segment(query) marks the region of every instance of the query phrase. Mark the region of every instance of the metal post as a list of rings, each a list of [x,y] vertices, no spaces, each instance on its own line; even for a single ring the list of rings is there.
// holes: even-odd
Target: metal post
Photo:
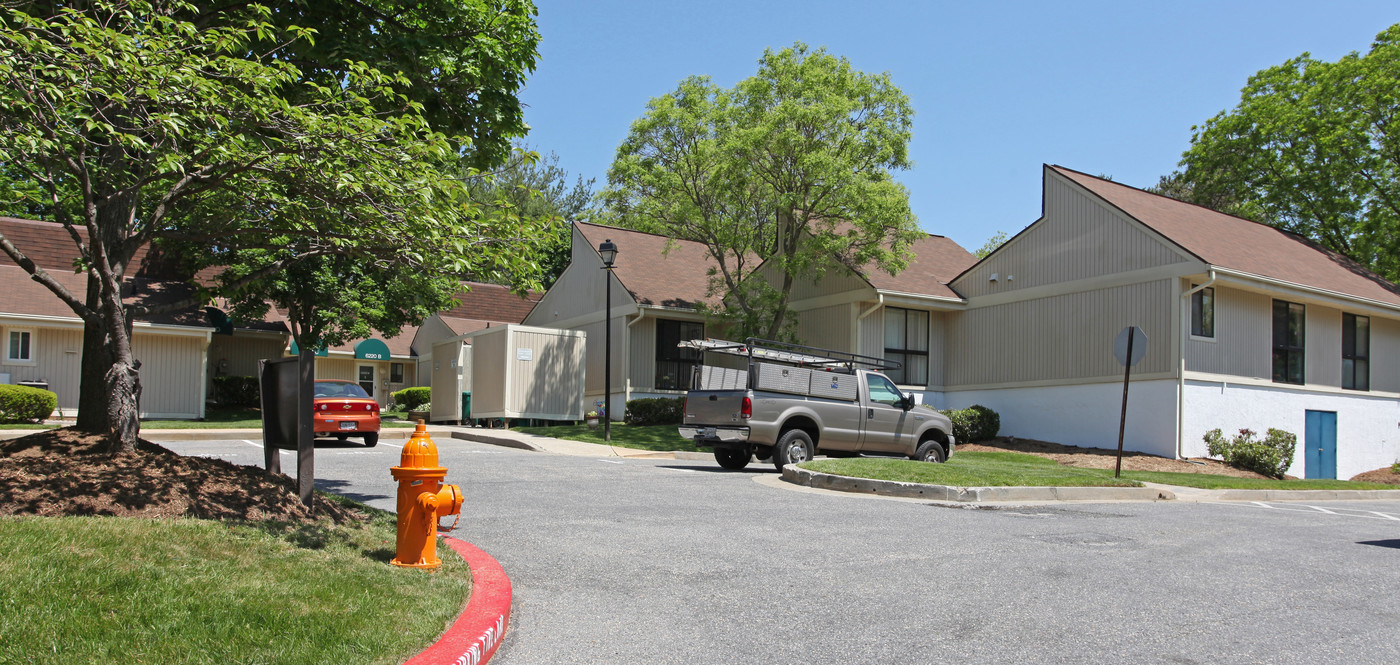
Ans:
[[[1115,469],[1115,479],[1120,477],[1127,403],[1128,399],[1129,381],[1132,363],[1133,348],[1136,329],[1131,328],[1128,335],[1126,357],[1130,360],[1124,363],[1125,367],[1122,406],[1120,416],[1120,427],[1118,439],[1117,459]]]
[[[605,333],[605,394],[603,402],[604,418],[604,436],[606,442],[610,442],[610,426],[612,413],[610,400],[611,396],[611,303],[610,299],[611,273],[618,248],[610,239],[606,239],[598,248],[605,273],[605,311],[604,315]]]

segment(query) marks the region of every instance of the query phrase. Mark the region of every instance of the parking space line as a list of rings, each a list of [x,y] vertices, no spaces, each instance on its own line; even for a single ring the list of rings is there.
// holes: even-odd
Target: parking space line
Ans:
[[[244,443],[251,445],[260,449],[264,446],[251,440],[240,440]]]
[[[1318,506],[1305,504],[1274,504],[1257,501],[1243,503],[1219,501],[1215,502],[1208,502],[1218,505],[1248,505],[1259,508],[1276,511],[1313,514],[1322,514],[1341,517],[1350,517],[1368,519],[1377,519],[1391,521],[1400,521],[1400,517],[1394,514],[1358,509],[1336,508],[1326,508]]]
[[[624,464],[624,462],[620,460],[600,459],[595,460],[602,463],[619,464]]]
[[[1383,513],[1372,511],[1367,511],[1384,519],[1398,521],[1400,521],[1400,517]]]

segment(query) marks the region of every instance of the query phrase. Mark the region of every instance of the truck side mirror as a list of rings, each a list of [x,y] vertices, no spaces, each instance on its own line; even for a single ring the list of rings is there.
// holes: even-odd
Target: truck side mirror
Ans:
[[[901,405],[904,411],[908,411],[912,409],[915,404],[914,397],[912,393],[903,394]]]

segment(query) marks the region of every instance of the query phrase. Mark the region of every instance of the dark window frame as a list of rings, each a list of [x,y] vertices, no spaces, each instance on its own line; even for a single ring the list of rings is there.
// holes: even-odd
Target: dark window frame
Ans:
[[[1370,317],[1343,313],[1342,324],[1342,388],[1352,390],[1369,391],[1369,367]]]
[[[887,306],[884,311],[885,329],[881,334],[887,336],[892,314],[902,317],[904,348],[885,346],[884,351],[885,359],[902,363],[900,369],[888,369],[884,372],[896,385],[927,386],[929,381],[929,338],[931,331],[931,313],[927,311]],[[911,348],[910,340],[916,336],[911,335],[910,314],[922,316],[924,324],[923,349]],[[911,357],[924,359],[921,367],[911,362]],[[922,376],[916,374],[921,370]]]
[[[390,383],[404,383],[404,363],[390,363]]]
[[[655,328],[655,369],[653,379],[653,388],[659,390],[686,390],[689,386],[693,367],[699,365],[704,357],[698,350],[677,348],[676,344],[680,341],[691,339],[704,339],[704,322],[657,318]]]
[[[1306,305],[1282,300],[1274,299],[1272,307],[1272,380],[1276,383],[1304,385],[1306,380]]]
[[[1192,293],[1191,299],[1191,335],[1195,337],[1215,339],[1215,292],[1213,287],[1207,287]]]

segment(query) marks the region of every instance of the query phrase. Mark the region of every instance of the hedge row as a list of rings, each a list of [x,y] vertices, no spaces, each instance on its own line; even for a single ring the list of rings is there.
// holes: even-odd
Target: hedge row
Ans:
[[[1209,455],[1222,458],[1228,465],[1281,479],[1292,464],[1296,448],[1296,435],[1286,431],[1270,428],[1263,440],[1256,440],[1254,431],[1241,428],[1238,435],[1228,440],[1223,437],[1221,429],[1217,428],[1204,435],[1203,440],[1207,445]]]
[[[251,376],[218,376],[213,378],[215,397],[219,404],[229,407],[255,407],[259,405],[260,389],[257,377]]]
[[[56,408],[57,404],[56,392],[25,386],[0,384],[0,422],[7,423],[31,422],[38,423],[48,418]]]
[[[1000,428],[1000,421],[999,414],[987,407],[980,405],[974,405],[965,409],[940,411],[952,421],[954,437],[958,443],[970,443],[989,440],[995,438]]]
[[[395,392],[390,395],[395,405],[405,411],[418,411],[425,405],[429,404],[431,400],[431,388],[426,386],[406,388]]]
[[[683,398],[641,398],[627,401],[624,422],[629,425],[678,425],[682,423],[683,415]]]

